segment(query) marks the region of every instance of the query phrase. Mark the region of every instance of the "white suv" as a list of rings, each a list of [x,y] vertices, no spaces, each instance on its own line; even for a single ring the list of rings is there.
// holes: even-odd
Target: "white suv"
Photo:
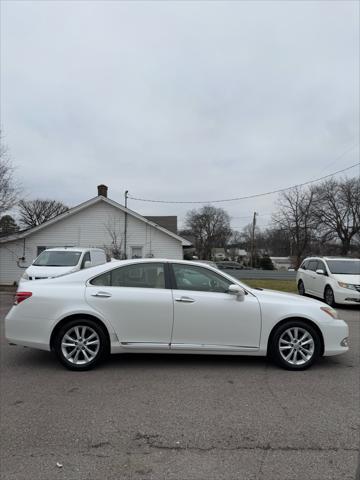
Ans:
[[[360,259],[325,257],[309,257],[304,260],[297,272],[296,280],[299,294],[302,295],[309,294],[324,299],[326,303],[332,306],[338,304],[360,305]]]

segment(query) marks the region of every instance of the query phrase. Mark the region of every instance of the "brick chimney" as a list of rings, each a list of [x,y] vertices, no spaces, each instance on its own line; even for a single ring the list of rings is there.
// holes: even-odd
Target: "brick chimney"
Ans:
[[[106,186],[107,185],[101,184],[97,186],[98,192],[98,196],[100,196],[107,197],[108,187]]]

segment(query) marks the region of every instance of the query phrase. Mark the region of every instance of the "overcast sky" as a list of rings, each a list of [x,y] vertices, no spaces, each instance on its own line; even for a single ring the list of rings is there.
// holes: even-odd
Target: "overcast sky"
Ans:
[[[73,206],[95,195],[97,183],[108,184],[110,198],[122,203],[125,189],[136,197],[171,200],[207,200],[241,196],[284,187],[318,177],[355,163],[359,156],[359,3],[355,1],[197,1],[158,2],[90,1],[27,1],[1,1],[1,127],[27,198],[42,197],[55,198]],[[221,204],[233,218],[232,227],[241,227],[250,222],[253,210],[259,211],[259,225],[270,221],[276,195],[255,200]],[[143,203],[129,200],[130,208],[147,215],[178,215],[180,220],[191,206]],[[355,168],[348,175],[359,174]]]

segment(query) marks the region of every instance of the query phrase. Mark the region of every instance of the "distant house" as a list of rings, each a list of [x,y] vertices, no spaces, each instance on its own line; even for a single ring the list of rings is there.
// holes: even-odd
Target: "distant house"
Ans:
[[[189,241],[176,234],[177,221],[176,217],[145,217],[108,198],[107,194],[108,188],[104,185],[99,185],[97,196],[36,227],[18,232],[4,237],[0,237],[0,284],[7,285],[18,281],[24,270],[45,248],[65,246],[92,247],[104,248],[110,255],[116,249],[128,258],[141,257],[147,258],[155,257],[178,259],[183,259],[183,248],[192,245]],[[127,226],[125,237],[125,222]],[[169,228],[162,226],[166,224]]]
[[[270,257],[275,269],[278,270],[288,270],[288,268],[293,268],[293,263],[291,257]]]
[[[247,252],[247,251],[242,248],[237,244],[229,244],[226,251],[227,252],[227,256],[233,260],[238,262],[242,264],[247,264],[249,260],[249,256]]]

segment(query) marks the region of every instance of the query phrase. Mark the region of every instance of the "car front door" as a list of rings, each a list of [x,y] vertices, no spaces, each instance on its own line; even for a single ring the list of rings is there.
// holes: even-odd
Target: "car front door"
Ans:
[[[323,296],[326,283],[327,271],[326,267],[323,261],[319,260],[317,262],[316,270],[319,270],[320,269],[324,271],[324,275],[316,273],[316,271],[314,277],[313,281],[314,295],[315,295],[322,298]]]
[[[123,347],[140,348],[160,348],[169,349],[173,319],[173,305],[171,289],[166,288],[165,275],[165,263],[150,262],[148,263],[136,263],[119,267],[93,278],[86,287],[86,299],[89,304],[111,323]]]
[[[316,260],[310,260],[307,267],[306,274],[306,279],[305,286],[306,292],[315,295],[316,290],[317,276],[316,271],[318,263],[318,261]]]
[[[256,297],[249,293],[241,298],[227,292],[232,282],[224,277],[204,267],[173,263],[171,267],[173,286],[174,314],[174,324],[171,342],[171,349],[191,349],[220,351],[255,350],[259,347],[261,326],[260,306]]]

